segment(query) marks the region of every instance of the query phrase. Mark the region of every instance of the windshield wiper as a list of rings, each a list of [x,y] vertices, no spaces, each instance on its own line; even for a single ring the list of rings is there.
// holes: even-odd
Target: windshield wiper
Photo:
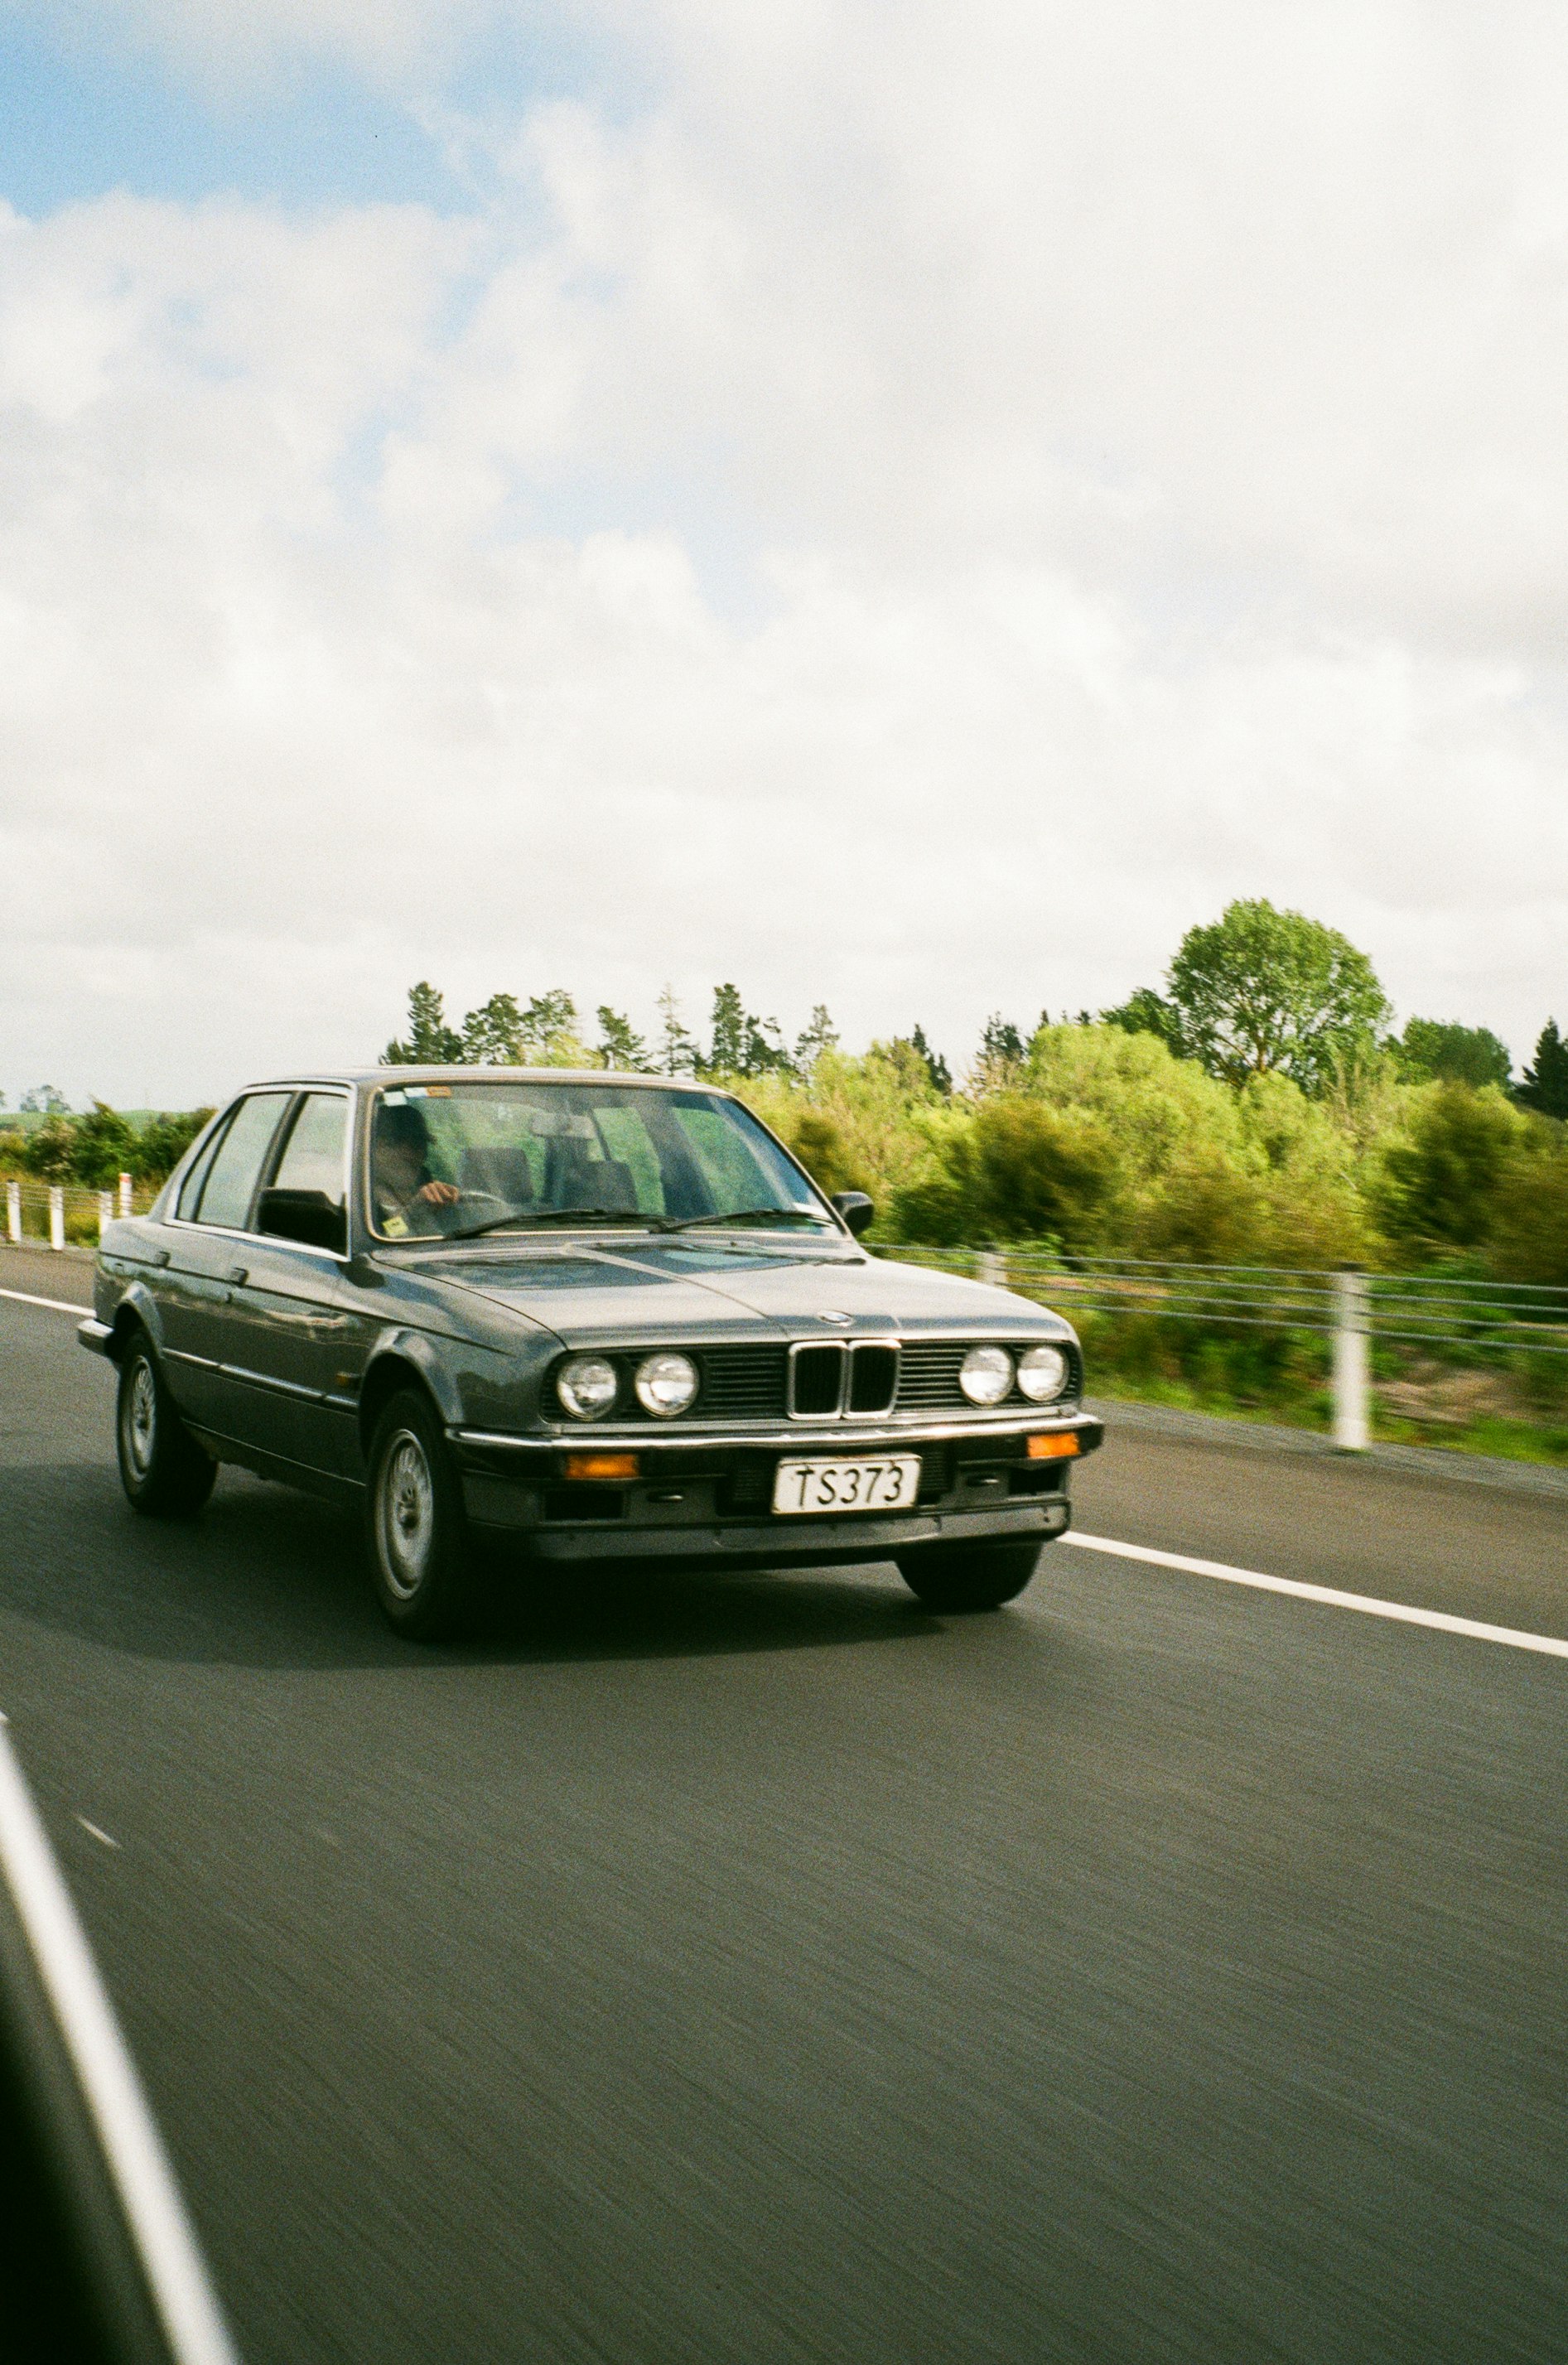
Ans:
[[[827,1228],[826,1220],[808,1210],[769,1206],[701,1215],[683,1219],[660,1219],[655,1227],[664,1232],[677,1232],[689,1228],[750,1223],[808,1223],[818,1228]]]
[[[469,1239],[503,1228],[530,1229],[557,1224],[611,1222],[631,1228],[645,1227],[650,1219],[629,1210],[590,1206],[580,1208],[545,1210],[535,1213],[521,1210],[437,1236],[447,1241]]]

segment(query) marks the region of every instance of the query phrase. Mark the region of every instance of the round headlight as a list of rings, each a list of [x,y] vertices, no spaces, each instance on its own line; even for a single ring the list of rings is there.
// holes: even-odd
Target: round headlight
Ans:
[[[562,1367],[555,1381],[556,1393],[566,1410],[579,1419],[597,1419],[614,1406],[620,1383],[614,1364],[599,1355],[580,1355],[570,1358]]]
[[[1061,1395],[1067,1384],[1070,1368],[1067,1357],[1058,1347],[1042,1345],[1026,1350],[1020,1358],[1017,1368],[1017,1384],[1024,1395],[1036,1404],[1050,1401]]]
[[[1014,1366],[1011,1355],[1000,1346],[986,1345],[972,1348],[965,1356],[959,1371],[959,1384],[966,1397],[975,1406],[991,1407],[1000,1404],[1010,1392],[1014,1378]]]
[[[696,1397],[699,1383],[696,1366],[687,1355],[677,1353],[663,1353],[648,1356],[637,1368],[634,1383],[636,1396],[648,1414],[661,1418],[674,1417],[688,1410]]]

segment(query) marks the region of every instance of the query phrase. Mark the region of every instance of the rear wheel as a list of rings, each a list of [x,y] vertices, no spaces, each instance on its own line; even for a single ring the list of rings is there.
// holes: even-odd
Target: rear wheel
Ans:
[[[1020,1596],[1034,1576],[1043,1547],[1036,1540],[1025,1541],[980,1542],[959,1545],[927,1545],[900,1555],[896,1564],[907,1586],[927,1608],[949,1614],[991,1610]]]
[[[471,1552],[459,1479],[441,1425],[428,1399],[411,1388],[392,1397],[378,1418],[372,1445],[366,1506],[369,1553],[374,1582],[382,1610],[395,1630],[411,1639],[431,1642],[459,1631],[471,1611],[473,1600]]]
[[[217,1473],[215,1463],[190,1434],[170,1395],[147,1336],[140,1331],[120,1362],[116,1425],[118,1461],[124,1492],[133,1508],[146,1517],[189,1518],[201,1510],[211,1494]]]

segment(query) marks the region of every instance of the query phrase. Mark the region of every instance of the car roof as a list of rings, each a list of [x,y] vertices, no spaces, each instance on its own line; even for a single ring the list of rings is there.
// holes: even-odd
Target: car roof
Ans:
[[[450,1082],[606,1084],[666,1091],[697,1089],[724,1093],[724,1088],[686,1076],[661,1075],[596,1068],[577,1070],[556,1067],[537,1068],[433,1064],[320,1070],[258,1078],[240,1089],[244,1092],[274,1089],[301,1090],[322,1084],[352,1087],[381,1084],[398,1087],[414,1083]]]

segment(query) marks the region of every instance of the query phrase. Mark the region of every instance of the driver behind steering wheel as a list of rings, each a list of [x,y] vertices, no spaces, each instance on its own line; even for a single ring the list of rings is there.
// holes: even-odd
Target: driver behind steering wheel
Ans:
[[[388,1236],[439,1234],[444,1228],[439,1212],[455,1207],[463,1194],[456,1184],[437,1179],[429,1169],[430,1136],[422,1113],[411,1104],[391,1104],[382,1103],[375,1131],[373,1186],[376,1226]]]

